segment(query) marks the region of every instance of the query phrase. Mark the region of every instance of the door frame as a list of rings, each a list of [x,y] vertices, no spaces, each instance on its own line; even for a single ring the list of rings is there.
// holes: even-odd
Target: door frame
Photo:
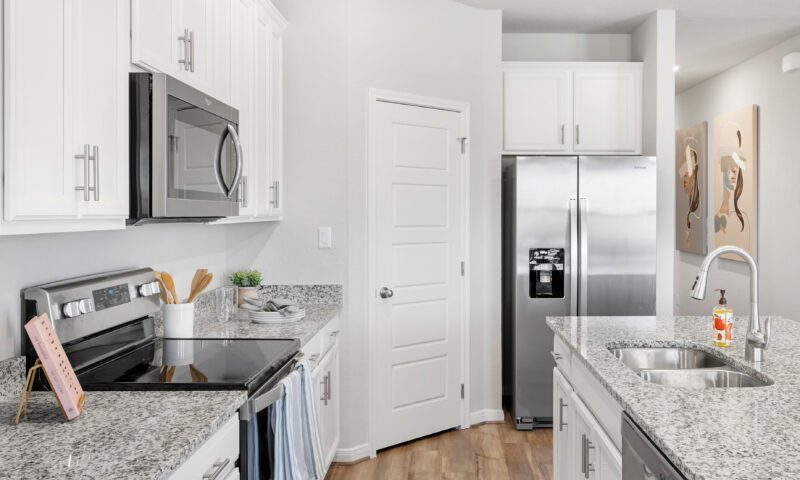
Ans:
[[[468,303],[470,288],[470,243],[469,239],[470,219],[470,103],[374,88],[368,88],[367,155],[366,181],[367,203],[367,285],[365,290],[367,305],[368,325],[369,431],[369,453],[372,458],[376,457],[375,436],[376,414],[375,369],[375,325],[377,294],[375,286],[376,274],[375,270],[376,210],[375,174],[376,170],[375,145],[375,128],[376,108],[377,102],[391,103],[456,112],[460,114],[462,134],[466,138],[464,152],[461,157],[463,163],[462,178],[462,188],[463,226],[461,231],[465,269],[462,278],[462,298],[465,303],[461,311],[461,379],[460,383],[464,384],[464,398],[461,404],[461,429],[470,428],[469,352],[470,338],[470,309]]]

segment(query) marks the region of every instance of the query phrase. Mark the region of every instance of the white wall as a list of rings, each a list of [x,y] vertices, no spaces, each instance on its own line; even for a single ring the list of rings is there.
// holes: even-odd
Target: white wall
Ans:
[[[656,253],[657,257],[656,310],[659,315],[669,315],[673,313],[675,212],[674,171],[674,132],[675,128],[674,105],[675,85],[673,68],[675,60],[675,10],[657,10],[632,33],[632,60],[644,62],[643,83],[643,155],[657,156],[657,213],[656,226],[657,236]]]
[[[631,34],[585,34],[563,33],[504,33],[502,37],[502,57],[504,61],[631,61],[632,55]]]
[[[363,380],[368,375],[366,296],[371,287],[366,284],[366,188],[367,100],[370,87],[469,102],[471,106],[471,261],[472,297],[469,304],[471,315],[471,375],[468,381],[472,411],[501,408],[500,327],[500,232],[501,72],[501,16],[499,11],[477,10],[449,0],[348,0],[348,191],[350,266],[348,285],[348,330],[343,349],[343,386],[345,397],[342,412],[342,447],[354,449],[364,445],[368,438],[368,387]]]
[[[210,288],[223,284],[233,268],[228,265],[227,252],[239,250],[245,239],[241,226],[201,225],[182,224],[178,225],[148,225],[117,231],[40,235],[0,236],[0,332],[0,360],[19,353],[21,340],[20,290],[25,287],[71,277],[133,267],[151,267],[173,273],[179,295],[188,295],[191,279],[196,268],[208,268],[215,276]]]
[[[760,313],[783,315],[800,320],[800,306],[798,302],[796,272],[800,270],[800,255],[796,255],[800,229],[797,212],[800,208],[800,198],[797,194],[796,180],[800,177],[800,163],[797,159],[796,141],[800,124],[800,73],[782,74],[780,58],[787,53],[800,50],[800,36],[788,40],[680,94],[676,102],[676,127],[681,128],[702,121],[709,121],[708,180],[713,179],[713,117],[753,104],[759,105],[758,205],[759,223],[757,258],[760,272]],[[746,265],[736,261],[721,259],[711,267],[709,277],[709,292],[704,302],[690,299],[689,290],[703,258],[699,255],[677,252],[676,291],[678,295],[678,309],[680,313],[709,315],[718,299],[713,289],[728,288],[727,298],[736,315],[749,316],[749,274]],[[708,227],[709,251],[713,249],[713,199],[716,192],[710,187],[708,202]]]

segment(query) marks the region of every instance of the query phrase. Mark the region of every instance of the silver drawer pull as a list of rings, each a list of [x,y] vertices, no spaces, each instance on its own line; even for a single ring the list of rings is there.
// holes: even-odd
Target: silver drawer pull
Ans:
[[[341,331],[337,330],[335,331],[334,331],[330,333],[330,337],[337,337],[340,332]]]
[[[309,362],[313,363],[317,363],[316,362],[319,357],[319,354],[313,354],[309,356]]]
[[[204,474],[202,478],[204,480],[215,480],[219,478],[222,473],[223,473],[230,462],[230,458],[227,458],[223,461],[214,462],[213,466],[214,470],[210,473]]]
[[[559,431],[563,431],[563,427],[568,425],[568,423],[563,421],[563,409],[569,405],[565,403],[564,402],[563,398],[559,398]]]
[[[562,354],[551,351],[550,353],[553,358],[556,362],[563,359],[563,358]]]

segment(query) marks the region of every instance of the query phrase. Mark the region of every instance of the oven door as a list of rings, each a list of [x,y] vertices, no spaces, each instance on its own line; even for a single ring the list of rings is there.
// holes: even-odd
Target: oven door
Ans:
[[[623,414],[622,419],[622,480],[680,480],[685,479],[652,442],[630,418],[627,414]]]
[[[238,215],[239,208],[238,197],[243,165],[242,149],[238,136],[238,111],[231,107],[185,84],[165,75],[153,74],[153,118],[152,217],[161,218],[212,218]]]

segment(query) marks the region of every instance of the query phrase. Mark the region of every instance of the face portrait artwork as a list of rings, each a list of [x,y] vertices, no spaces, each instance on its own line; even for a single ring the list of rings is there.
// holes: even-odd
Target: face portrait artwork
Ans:
[[[743,248],[755,258],[757,251],[756,247],[757,185],[757,106],[754,105],[715,119],[714,192],[714,227],[715,247],[726,245],[734,245]],[[740,259],[731,255],[731,259]]]
[[[707,165],[706,157],[707,147],[707,121],[676,131],[676,164],[677,168],[676,185],[676,249],[683,251],[702,255],[707,253],[706,230],[706,197],[707,187],[706,183]]]

